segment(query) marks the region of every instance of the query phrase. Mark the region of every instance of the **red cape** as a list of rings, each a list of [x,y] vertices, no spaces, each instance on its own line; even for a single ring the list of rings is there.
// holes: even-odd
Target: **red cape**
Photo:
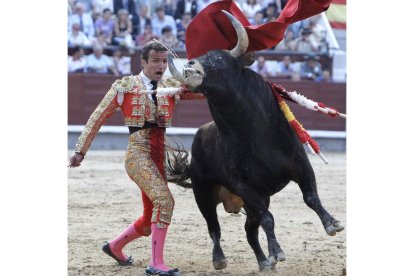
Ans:
[[[232,0],[223,0],[212,3],[202,10],[192,21],[189,25],[186,32],[186,48],[188,60],[202,55],[211,50],[218,49],[230,49],[234,48],[237,42],[237,36],[233,26],[229,20],[220,10],[225,10],[229,12],[238,19],[245,28],[249,38],[249,45],[247,51],[257,51],[270,48],[278,44],[284,37],[285,31],[289,24],[302,20],[327,10],[332,0],[289,0],[276,21],[267,23],[260,25],[251,25],[243,13]]]

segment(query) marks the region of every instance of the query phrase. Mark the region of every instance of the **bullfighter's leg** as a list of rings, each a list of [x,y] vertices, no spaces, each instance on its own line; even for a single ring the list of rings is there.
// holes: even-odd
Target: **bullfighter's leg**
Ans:
[[[216,270],[220,270],[227,267],[227,260],[221,247],[220,243],[221,235],[221,231],[216,209],[218,204],[214,200],[212,185],[192,178],[193,188],[194,193],[197,204],[201,212],[207,223],[209,234],[213,242],[213,265]]]
[[[267,237],[269,254],[269,260],[264,255],[260,256],[260,251],[258,251],[259,255],[256,254],[258,261],[260,271],[273,269],[278,260],[282,261],[286,258],[276,238],[274,231],[274,220],[273,216],[268,209],[270,198],[261,196],[253,189],[248,189],[246,185],[243,185],[244,188],[238,196],[241,196],[245,204],[244,207],[249,216],[257,221],[257,222],[263,229]],[[257,234],[254,230],[255,224],[254,220],[251,220],[249,225],[246,230],[249,243],[255,252],[261,246],[257,243],[256,245]],[[252,236],[256,234],[256,238]]]
[[[295,180],[298,184],[302,192],[304,200],[308,207],[315,211],[320,218],[325,230],[328,235],[333,236],[338,232],[342,231],[344,228],[338,220],[337,220],[326,211],[321,202],[317,192],[317,187],[314,172],[310,164],[308,159],[306,157],[306,162],[301,162],[302,169],[300,170],[301,174],[297,176],[297,180]]]

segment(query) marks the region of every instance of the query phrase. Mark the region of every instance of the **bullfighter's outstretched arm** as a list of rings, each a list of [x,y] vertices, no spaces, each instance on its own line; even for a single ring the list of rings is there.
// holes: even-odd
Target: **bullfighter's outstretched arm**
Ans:
[[[79,153],[85,155],[89,148],[93,140],[97,134],[100,128],[105,122],[114,112],[118,106],[116,98],[117,92],[112,88],[111,88],[91,115],[80,136],[76,145],[75,149],[75,153]]]

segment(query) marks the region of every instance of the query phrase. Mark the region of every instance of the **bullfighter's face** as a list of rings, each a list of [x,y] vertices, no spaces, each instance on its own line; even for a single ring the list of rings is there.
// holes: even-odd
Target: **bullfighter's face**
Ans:
[[[166,71],[168,58],[168,52],[166,51],[162,51],[150,50],[148,56],[148,61],[141,59],[141,64],[143,68],[143,73],[149,78],[154,81],[160,81],[162,78],[165,71]]]

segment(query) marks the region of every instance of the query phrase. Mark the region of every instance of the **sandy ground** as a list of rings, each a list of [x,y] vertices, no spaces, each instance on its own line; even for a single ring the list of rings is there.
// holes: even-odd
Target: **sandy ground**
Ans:
[[[186,190],[173,184],[169,184],[176,202],[175,211],[166,244],[165,253],[166,263],[172,267],[178,267],[183,275],[261,275],[265,274],[284,275],[346,275],[346,229],[333,237],[327,236],[317,215],[304,204],[302,195],[297,185],[292,182],[283,190],[271,198],[270,210],[275,218],[275,231],[279,242],[287,257],[286,261],[277,263],[277,272],[259,273],[258,266],[253,252],[247,242],[244,229],[245,215],[231,215],[225,212],[221,204],[217,207],[222,231],[222,247],[228,260],[228,268],[217,272],[211,264],[212,244],[205,221],[198,209],[191,190]],[[142,275],[150,257],[150,238],[139,238],[126,246],[125,252],[136,260],[132,267],[122,267],[101,251],[102,243],[115,237],[142,213],[142,208],[140,192],[136,185],[127,177],[123,165],[124,151],[90,151],[80,168],[68,170],[68,275]],[[325,152],[330,164],[326,166],[318,157],[310,156],[315,171],[320,198],[326,209],[346,227],[346,163],[345,154]],[[260,228],[260,241],[266,254],[267,245],[264,233]]]

